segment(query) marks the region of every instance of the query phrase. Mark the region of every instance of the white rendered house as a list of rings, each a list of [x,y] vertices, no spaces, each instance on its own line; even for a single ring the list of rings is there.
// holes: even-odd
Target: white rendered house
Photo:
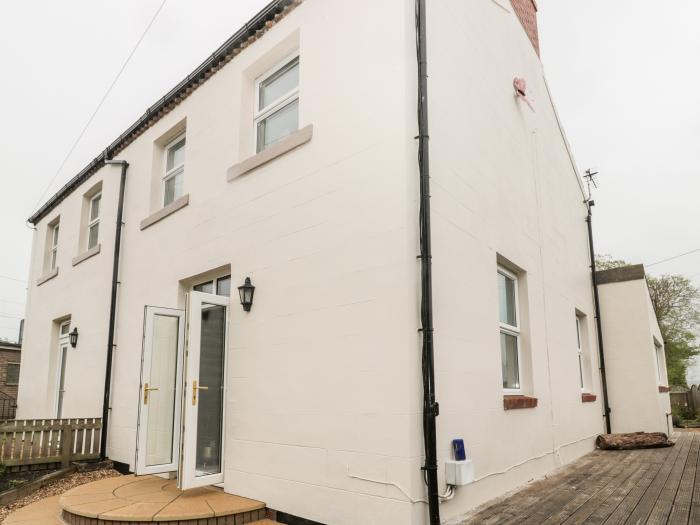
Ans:
[[[330,525],[426,524],[421,356],[421,262],[419,258],[419,189],[415,4],[410,0],[276,0],[161,100],[33,215],[34,237],[18,410],[20,418],[100,417],[107,412],[106,455],[129,471],[176,476],[182,488],[221,483],[225,491],[258,499],[287,514]],[[444,493],[446,462],[453,460],[453,440],[462,438],[475,475],[440,506],[445,520],[593,450],[595,436],[605,430],[587,230],[587,199],[553,106],[536,49],[535,5],[531,0],[442,0],[427,2],[429,78],[435,386],[440,407],[436,441],[439,487]],[[248,312],[239,304],[238,289],[249,278],[255,292]],[[513,77],[526,79],[526,93],[514,91]],[[77,328],[75,348],[68,338]]]

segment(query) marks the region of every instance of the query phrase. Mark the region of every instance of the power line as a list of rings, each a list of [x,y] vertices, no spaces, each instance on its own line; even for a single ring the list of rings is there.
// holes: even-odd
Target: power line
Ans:
[[[34,208],[36,209],[42,202],[45,196],[66,164],[70,157],[109,95],[133,56],[153,24],[163,8],[167,0],[163,0],[138,40],[124,62],[113,80],[95,109],[68,151],[60,165],[39,198]]]
[[[698,248],[693,250],[676,255],[650,264],[647,264],[644,266],[649,267],[663,263],[683,257],[692,254],[699,252],[700,252],[700,248]]]

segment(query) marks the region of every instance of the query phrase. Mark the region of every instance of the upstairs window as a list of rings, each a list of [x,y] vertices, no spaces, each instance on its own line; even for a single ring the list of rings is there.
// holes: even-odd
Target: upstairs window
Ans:
[[[256,104],[255,119],[256,141],[256,152],[261,152],[299,129],[299,57],[297,56],[275,67],[256,81]]]
[[[59,233],[59,228],[60,224],[57,223],[51,227],[51,241],[49,259],[49,270],[52,271],[56,269],[57,265],[57,253]]]
[[[521,356],[518,299],[518,283],[517,276],[499,265],[497,274],[498,280],[498,292],[500,335],[500,343],[502,367],[503,389],[508,393],[521,393]]]
[[[183,195],[183,184],[185,161],[185,144],[186,146],[185,134],[179,136],[166,146],[166,158],[165,173],[163,177],[163,206],[167,206],[179,198]]]
[[[92,197],[90,201],[88,215],[88,241],[87,250],[91,249],[98,245],[99,237],[100,210],[101,198],[101,194],[99,193]]]

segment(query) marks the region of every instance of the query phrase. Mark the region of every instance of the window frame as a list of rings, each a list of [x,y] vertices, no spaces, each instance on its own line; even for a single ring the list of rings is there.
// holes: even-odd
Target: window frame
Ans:
[[[655,358],[657,366],[657,382],[658,386],[666,386],[667,379],[663,373],[662,364],[665,369],[665,355],[664,346],[661,342],[660,344],[654,336],[653,341]]]
[[[168,170],[168,157],[170,150],[174,148],[179,142],[184,141],[183,148],[186,152],[187,143],[185,130],[180,133],[178,133],[176,137],[171,140],[164,146],[163,175],[161,179],[162,199],[162,206],[164,207],[171,204],[184,195],[184,191],[179,195],[175,194],[172,201],[167,203],[165,202],[166,196],[166,186],[167,182],[181,175],[184,183],[184,174],[186,162],[186,155],[185,155],[182,163],[175,166]]]
[[[19,368],[22,364],[19,362],[9,362],[9,360],[6,364],[5,379],[5,385],[8,386],[18,386],[19,384]],[[17,376],[17,382],[12,383],[8,382],[8,372],[10,365],[13,365],[18,367]]]
[[[584,356],[582,332],[582,317],[577,314],[575,315],[576,331],[577,352],[579,375],[579,380],[582,393],[587,393],[587,389],[584,371]]]
[[[258,140],[258,127],[260,123],[290,105],[300,100],[300,81],[295,88],[273,101],[263,108],[260,108],[260,90],[261,84],[294,62],[300,67],[300,53],[298,50],[278,62],[259,76],[257,78],[254,83],[254,100],[253,135],[255,154],[265,151],[265,147],[261,149]]]
[[[502,322],[500,316],[500,310],[498,315],[499,325],[499,351],[500,349],[500,339],[501,333],[515,337],[517,350],[518,380],[519,388],[509,388],[503,387],[503,391],[505,395],[523,395],[522,376],[523,378],[522,363],[522,352],[519,299],[519,282],[517,274],[514,273],[501,265],[498,265],[496,273],[512,280],[514,285],[514,297],[513,297],[515,313],[515,326]],[[503,367],[503,362],[500,366]]]
[[[212,285],[212,292],[203,292],[224,297],[230,297],[231,289],[230,291],[230,283],[229,285],[229,296],[219,294],[219,286],[220,282],[228,279],[231,284],[231,274],[225,274],[197,283],[192,286],[192,290],[201,292],[203,291],[196,288],[199,287],[210,284]]]
[[[88,206],[87,227],[86,244],[86,248],[89,250],[96,247],[99,243],[99,228],[101,212],[101,202],[102,192],[100,191],[94,195],[90,197]],[[97,226],[97,235],[96,242],[94,246],[90,246],[90,233],[93,226]],[[92,209],[94,201],[99,199],[100,201],[97,217],[95,219],[91,219],[92,213]]]
[[[57,267],[57,256],[58,242],[60,231],[60,222],[57,222],[51,226],[51,242],[49,256],[49,271],[54,271]]]

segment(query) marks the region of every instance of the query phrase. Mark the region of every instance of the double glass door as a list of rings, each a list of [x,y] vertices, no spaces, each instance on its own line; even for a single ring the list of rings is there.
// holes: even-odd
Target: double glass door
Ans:
[[[142,373],[137,454],[137,474],[151,474],[178,471],[179,487],[186,489],[223,482],[224,465],[225,383],[227,334],[229,301],[227,297],[194,291],[189,294],[186,321],[184,312],[159,308],[147,308]]]

